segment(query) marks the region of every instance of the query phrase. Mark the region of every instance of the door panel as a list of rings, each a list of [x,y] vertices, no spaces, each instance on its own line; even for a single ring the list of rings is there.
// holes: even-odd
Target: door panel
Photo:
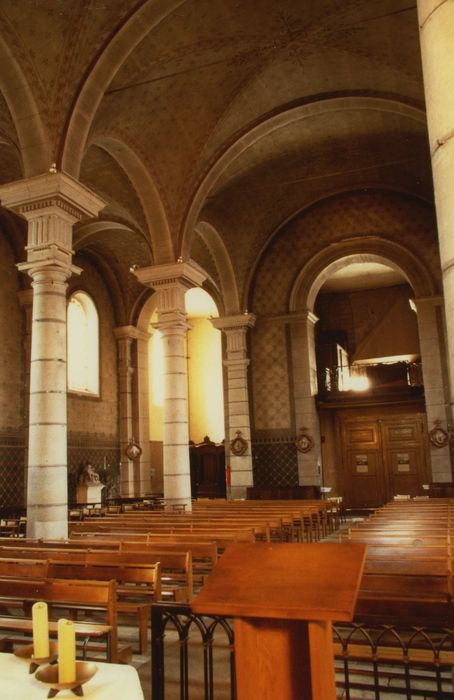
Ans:
[[[372,421],[355,420],[345,422],[342,429],[344,452],[344,460],[345,472],[344,476],[345,490],[345,499],[348,506],[353,508],[374,507],[378,505],[382,496],[383,486],[383,473],[379,421]]]
[[[344,500],[348,508],[376,507],[392,499],[394,495],[403,494],[418,495],[422,493],[422,484],[428,481],[428,470],[426,456],[426,440],[424,430],[424,416],[418,413],[405,415],[395,414],[391,416],[384,415],[367,418],[360,416],[345,418],[341,422],[341,436],[344,471]]]
[[[379,505],[381,496],[383,490],[382,477],[381,456],[378,450],[359,449],[355,451],[349,451],[347,455],[347,467],[348,497],[347,501],[351,507],[375,507]]]
[[[428,480],[425,456],[424,431],[422,416],[418,415],[398,416],[392,420],[388,419],[381,421],[385,461],[389,493],[390,498],[398,494],[408,494],[412,496],[421,494],[421,485]]]

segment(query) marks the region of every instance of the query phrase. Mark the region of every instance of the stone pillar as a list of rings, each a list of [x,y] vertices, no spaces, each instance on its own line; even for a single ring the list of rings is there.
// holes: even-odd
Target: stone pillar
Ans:
[[[118,343],[119,363],[119,401],[120,429],[120,494],[125,497],[142,496],[150,493],[150,470],[149,445],[148,414],[145,421],[140,420],[139,403],[137,395],[133,390],[133,381],[135,372],[132,351],[134,341],[139,342],[144,335],[148,341],[148,334],[143,333],[133,326],[126,326],[115,329],[114,333]],[[128,448],[132,443],[137,444],[141,451],[135,458]]]
[[[131,346],[134,339],[134,330],[131,326],[116,328],[114,332],[117,341],[119,362],[118,366],[119,378],[119,408],[120,452],[120,496],[125,497],[131,497],[135,496],[134,473],[134,461],[127,453],[127,449],[134,437],[133,432],[132,403],[132,377],[134,370],[131,360]]]
[[[247,356],[247,331],[254,326],[256,319],[255,315],[248,313],[220,318],[210,320],[214,327],[223,331],[227,339],[227,358],[224,363],[227,369],[227,428],[226,455],[230,468],[230,498],[245,498],[247,486],[253,486],[253,474],[248,386],[248,367],[250,361]],[[245,451],[240,454],[235,454],[236,451],[241,452],[242,445]],[[240,442],[233,442],[240,437]]]
[[[133,401],[133,406],[135,403],[135,421],[133,425],[134,434],[138,441],[142,450],[139,460],[139,496],[145,496],[150,495],[153,491],[153,478],[154,472],[151,462],[150,439],[149,394],[149,346],[150,334],[136,329],[137,336],[136,343],[136,350],[137,354],[136,361],[137,371],[134,382]],[[139,383],[139,377],[142,379]]]
[[[418,0],[418,11],[426,106],[437,218],[441,266],[443,278],[444,300],[446,318],[450,391],[450,415],[454,401],[454,93],[453,86],[454,64],[454,3],[437,0]]]
[[[303,433],[311,438],[313,443],[307,452],[297,451],[299,481],[299,485],[322,485],[322,477],[320,431],[319,419],[315,401],[317,390],[317,372],[314,329],[318,319],[310,310],[303,314],[295,314],[289,317],[291,334],[292,360],[294,388],[295,422],[298,437]]]
[[[436,421],[441,421],[440,427],[447,429],[449,422],[449,393],[445,387],[443,369],[444,338],[442,310],[443,300],[441,296],[414,298],[417,314],[426,410],[428,427],[429,431],[435,427]],[[429,444],[432,476],[432,481],[437,482],[452,481],[452,476],[449,445],[438,447]]]
[[[163,447],[164,497],[169,508],[174,505],[185,504],[188,511],[191,507],[191,489],[190,478],[187,375],[187,367],[185,347],[186,331],[191,328],[186,321],[185,304],[185,293],[189,288],[202,285],[206,275],[201,268],[192,262],[180,262],[173,264],[165,264],[136,270],[135,273],[140,282],[156,289],[158,322],[153,326],[159,329],[162,335],[165,373],[163,419]]]
[[[0,186],[0,198],[2,205],[23,216],[28,222],[27,262],[17,266],[32,277],[33,303],[30,383],[28,468],[27,483],[27,536],[33,538],[63,538],[67,536],[67,414],[66,315],[67,311],[66,292],[68,277],[81,271],[72,265],[72,225],[83,218],[95,216],[104,205],[103,201],[70,177],[61,173],[52,173]]]

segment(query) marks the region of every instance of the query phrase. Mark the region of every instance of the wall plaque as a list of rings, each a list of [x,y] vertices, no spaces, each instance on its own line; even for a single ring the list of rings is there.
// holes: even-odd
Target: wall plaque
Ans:
[[[358,473],[368,473],[368,456],[365,454],[355,455],[356,471]]]

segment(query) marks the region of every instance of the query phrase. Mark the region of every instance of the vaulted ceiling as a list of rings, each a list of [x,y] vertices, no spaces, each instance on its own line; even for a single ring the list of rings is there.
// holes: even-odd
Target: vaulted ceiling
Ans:
[[[128,281],[129,267],[170,261],[191,256],[207,268],[215,287],[234,279],[235,293],[230,293],[230,311],[245,296],[249,272],[278,230],[311,205],[341,192],[380,188],[432,203],[432,187],[425,118],[416,6],[407,0],[199,0],[4,0],[0,6],[0,179],[2,183],[47,171],[53,163],[101,194],[107,204],[98,222],[80,226],[74,237],[75,250],[103,256],[117,264],[120,283],[136,295],[141,291]]]

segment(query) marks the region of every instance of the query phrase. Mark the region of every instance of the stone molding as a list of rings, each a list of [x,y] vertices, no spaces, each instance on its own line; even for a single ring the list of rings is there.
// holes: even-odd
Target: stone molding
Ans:
[[[165,289],[180,286],[186,290],[193,287],[200,287],[207,278],[207,273],[197,264],[193,260],[185,262],[168,263],[135,269],[134,273],[138,280],[147,287],[152,287],[156,289]]]
[[[87,187],[65,173],[59,172],[40,175],[10,183],[0,186],[0,199],[2,206],[11,209],[28,220],[55,210],[71,219],[73,223],[84,218],[91,218],[97,216],[100,210],[104,208],[105,202]]]

